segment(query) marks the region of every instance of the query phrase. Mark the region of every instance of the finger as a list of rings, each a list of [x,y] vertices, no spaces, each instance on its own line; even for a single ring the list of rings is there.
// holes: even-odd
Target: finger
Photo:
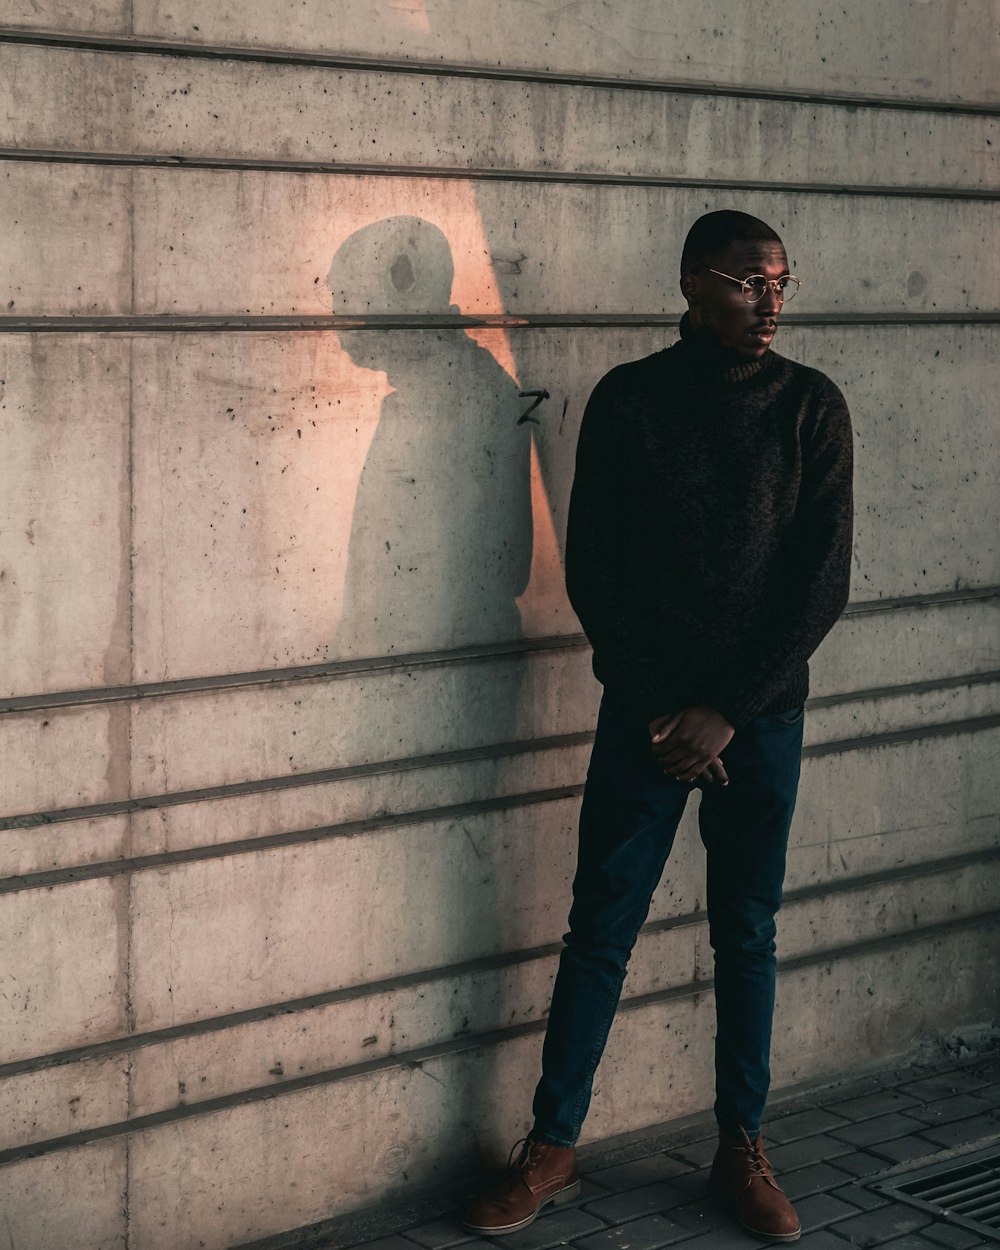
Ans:
[[[653,743],[653,752],[657,759],[666,766],[677,768],[687,762],[694,763],[697,759],[699,753],[692,749],[690,745],[675,741],[669,741],[658,745]]]
[[[706,770],[713,780],[724,786],[729,785],[729,779],[724,766],[720,758],[716,757],[709,764]]]
[[[705,759],[700,761],[696,760],[673,767],[663,769],[667,774],[682,782],[692,782],[697,781],[699,777],[706,774],[706,767],[709,761]]]
[[[705,756],[690,758],[679,765],[668,769],[672,774],[682,780],[693,780],[708,770],[712,757]]]
[[[695,774],[704,771],[714,757],[707,753],[688,746],[684,748],[678,748],[658,758],[662,766],[675,773],[684,772]]]
[[[668,759],[675,764],[679,764],[685,757],[682,749],[671,740],[665,742],[651,744],[651,751],[654,758],[661,763],[665,763]]]
[[[655,743],[664,741],[673,731],[679,723],[682,715],[679,713],[668,718],[656,731],[653,735],[652,740]]]

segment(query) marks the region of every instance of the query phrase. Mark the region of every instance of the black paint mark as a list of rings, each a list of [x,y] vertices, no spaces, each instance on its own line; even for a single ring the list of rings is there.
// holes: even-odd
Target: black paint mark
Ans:
[[[536,424],[540,424],[537,418],[530,415],[545,400],[550,398],[549,392],[545,390],[531,390],[527,391],[518,391],[519,397],[524,398],[534,397],[534,401],[519,418],[517,424],[522,424],[529,420]]]

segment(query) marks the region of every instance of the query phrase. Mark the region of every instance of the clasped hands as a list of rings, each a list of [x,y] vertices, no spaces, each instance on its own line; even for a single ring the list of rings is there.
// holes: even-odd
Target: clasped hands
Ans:
[[[719,755],[734,735],[734,727],[718,712],[708,705],[696,705],[668,716],[657,717],[649,723],[652,754],[666,773],[681,781],[693,782],[703,787],[710,784],[728,785],[728,777]]]

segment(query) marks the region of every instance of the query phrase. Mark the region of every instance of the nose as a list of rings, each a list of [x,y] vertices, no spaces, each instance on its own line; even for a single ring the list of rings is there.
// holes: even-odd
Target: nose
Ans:
[[[760,312],[777,317],[783,306],[783,295],[776,291],[775,287],[769,283],[765,293],[757,303],[756,307]]]

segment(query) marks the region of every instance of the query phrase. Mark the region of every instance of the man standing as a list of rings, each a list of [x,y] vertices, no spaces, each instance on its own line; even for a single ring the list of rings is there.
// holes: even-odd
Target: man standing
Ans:
[[[579,854],[569,923],[550,1010],[531,1133],[502,1183],[467,1209],[464,1222],[469,1231],[497,1235],[526,1227],[545,1205],[573,1199],[579,1190],[574,1148],[589,1104],[593,1079],[615,1013],[628,960],[663,869],[689,792],[703,789],[698,821],[707,856],[707,911],[715,959],[716,1035],[716,1113],[720,1137],[709,1183],[746,1230],[764,1237],[792,1242],[800,1236],[799,1218],[773,1179],[759,1132],[767,1095],[775,977],[775,916],[781,901],[787,839],[797,792],[809,658],[847,604],[852,534],[852,443],[849,412],[839,389],[822,374],[770,351],[778,317],[798,286],[779,236],[767,224],[742,212],[720,211],[699,217],[686,238],[681,261],[681,290],[688,304],[676,345],[607,373],[590,398],[581,427],[568,525],[566,566],[568,594],[592,645],[594,671],[605,687],[581,812]]]

